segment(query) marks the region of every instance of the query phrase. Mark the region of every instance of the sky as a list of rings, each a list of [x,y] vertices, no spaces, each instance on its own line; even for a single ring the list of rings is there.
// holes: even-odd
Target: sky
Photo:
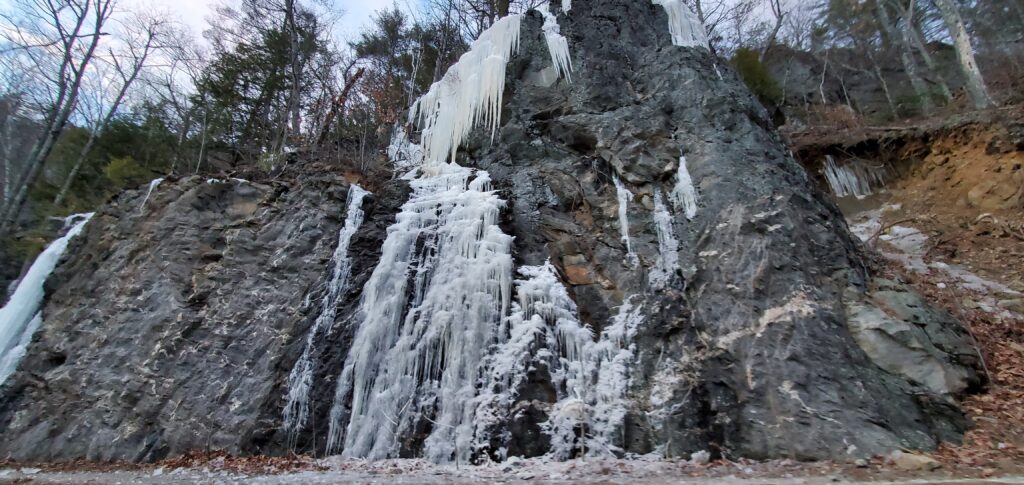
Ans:
[[[391,6],[394,0],[332,0],[342,12],[337,33],[339,40],[352,40],[369,21],[374,12]],[[201,37],[202,31],[208,28],[207,24],[205,19],[213,13],[214,7],[222,0],[152,0],[158,5],[167,4],[166,9],[181,19],[193,32],[197,37]],[[409,5],[408,0],[401,0],[399,5]]]

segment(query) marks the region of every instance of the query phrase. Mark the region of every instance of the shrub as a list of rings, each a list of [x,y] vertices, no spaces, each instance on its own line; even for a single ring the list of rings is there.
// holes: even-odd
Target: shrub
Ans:
[[[777,81],[771,75],[764,63],[760,61],[758,52],[748,48],[739,48],[733,58],[732,62],[738,73],[744,82],[752,92],[765,106],[770,108],[778,106],[783,102],[783,92]]]
[[[116,187],[124,187],[132,185],[137,185],[148,181],[149,171],[140,166],[132,157],[120,157],[111,159],[105,170],[106,175]]]

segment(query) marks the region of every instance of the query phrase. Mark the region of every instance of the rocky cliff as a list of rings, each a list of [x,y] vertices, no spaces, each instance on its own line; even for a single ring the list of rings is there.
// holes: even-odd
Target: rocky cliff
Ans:
[[[234,453],[341,452],[351,456],[427,456],[436,460],[512,456],[647,453],[680,456],[703,450],[731,457],[821,459],[860,456],[957,440],[966,425],[956,399],[979,385],[976,353],[960,325],[900,282],[878,278],[832,202],[814,187],[774,133],[767,115],[730,69],[702,48],[674,46],[664,7],[643,1],[592,0],[556,16],[572,57],[571,81],[553,67],[541,13],[523,15],[519,51],[508,64],[501,119],[494,138],[478,132],[467,140],[456,161],[477,172],[453,171],[381,183],[364,202],[365,217],[348,246],[352,273],[329,325],[310,347],[346,213],[348,183],[329,173],[312,172],[268,183],[190,178],[165,183],[146,201],[143,191],[125,193],[97,213],[50,281],[43,323],[17,373],[0,390],[0,455],[18,459],[154,459],[195,449],[225,449]],[[310,363],[307,420],[284,423],[295,367],[306,351]],[[403,368],[391,356],[417,355]]]

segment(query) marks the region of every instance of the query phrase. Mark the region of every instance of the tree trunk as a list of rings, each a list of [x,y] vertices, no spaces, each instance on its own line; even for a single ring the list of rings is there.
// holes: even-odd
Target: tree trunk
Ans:
[[[340,95],[333,102],[330,110],[326,116],[316,143],[317,146],[321,145],[324,141],[329,133],[332,124],[334,119],[341,111],[346,103],[350,91],[355,84],[361,78],[365,71],[365,68],[359,68],[356,72],[346,83]]]
[[[41,171],[42,167],[52,151],[77,102],[78,94],[88,66],[94,56],[102,35],[102,29],[111,12],[111,1],[98,2],[96,6],[94,31],[86,37],[91,37],[91,41],[85,50],[77,67],[74,64],[73,53],[78,47],[77,40],[88,9],[82,11],[75,28],[63,41],[65,51],[61,72],[66,73],[70,69],[69,80],[65,77],[61,77],[62,81],[61,91],[67,93],[63,104],[54,106],[51,112],[53,115],[48,127],[31,158],[28,167],[6,209],[0,222],[0,237],[6,236],[14,225],[24,205],[31,187]]]
[[[892,23],[891,18],[883,2],[879,0],[876,4],[876,11],[878,20],[886,34],[895,44],[896,48],[899,52],[902,63],[916,95],[920,101],[921,109],[924,114],[931,114],[934,110],[934,106],[926,84],[920,76],[916,60],[914,59],[911,45],[906,42],[906,33],[897,33],[898,28]]]
[[[953,99],[952,93],[946,80],[928,49],[923,39],[923,36],[914,18],[915,9],[915,4],[914,0],[909,0],[907,6],[903,9],[903,13],[905,25],[903,32],[908,42],[915,47],[923,59],[928,69],[936,78],[946,103]]]
[[[977,109],[991,108],[994,104],[988,92],[982,75],[975,59],[972,43],[962,18],[955,3],[951,0],[934,0],[934,4],[938,7],[951,37],[954,41],[954,46],[956,50],[960,66],[965,76],[965,85],[973,106]]]

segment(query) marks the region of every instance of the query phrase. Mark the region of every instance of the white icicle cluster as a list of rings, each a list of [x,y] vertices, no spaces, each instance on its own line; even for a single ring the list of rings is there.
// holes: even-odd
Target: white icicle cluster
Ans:
[[[398,456],[401,437],[413,433],[413,427],[428,420],[433,427],[424,445],[425,458],[435,462],[467,461],[472,448],[477,377],[485,352],[492,342],[497,325],[507,313],[510,302],[512,272],[511,239],[497,226],[503,202],[490,188],[488,173],[441,163],[434,174],[411,180],[412,194],[401,209],[384,242],[379,263],[364,288],[358,314],[359,325],[338,382],[329,425],[328,450],[343,450],[343,456],[379,459]]]
[[[518,273],[524,278],[516,280],[517,300],[503,326],[495,349],[486,360],[485,383],[477,411],[478,446],[485,446],[492,426],[508,420],[521,383],[533,364],[543,364],[549,371],[558,399],[549,411],[549,420],[542,425],[551,440],[551,456],[556,459],[568,459],[585,449],[589,455],[607,455],[622,450],[615,437],[623,426],[627,407],[628,371],[634,357],[633,339],[642,320],[641,307],[627,298],[614,319],[595,341],[592,330],[578,321],[576,305],[568,294],[554,267],[549,261],[542,266],[522,266]],[[499,450],[499,457],[504,458],[504,450]]]
[[[472,43],[469,50],[449,69],[441,80],[433,84],[427,92],[410,107],[409,122],[417,124],[422,129],[421,148],[425,172],[437,171],[437,165],[450,161],[454,162],[457,149],[473,128],[483,125],[490,130],[492,139],[499,125],[507,62],[518,49],[522,15],[512,14],[497,20]],[[545,18],[543,28],[552,61],[558,73],[568,80],[572,69],[568,43],[561,34],[556,18],[549,12],[549,6],[539,10]]]
[[[674,45],[684,47],[699,47],[708,48],[708,40],[704,26],[688,7],[680,0],[651,0],[653,4],[661,5],[665,10],[668,16],[669,29]]]
[[[632,247],[629,233],[628,206],[629,201],[633,198],[633,194],[626,188],[620,179],[617,174],[613,174],[613,180],[617,191],[618,209],[618,214],[622,241],[626,245],[627,253],[627,263],[635,266],[638,262],[638,258]]]
[[[670,286],[676,279],[680,269],[678,259],[678,243],[674,232],[672,215],[666,206],[660,189],[656,189],[654,196],[654,221],[656,225],[659,243],[659,256],[654,267],[650,270],[648,278],[650,286],[655,289],[661,289]]]
[[[687,218],[691,220],[696,216],[697,210],[697,193],[687,167],[685,156],[681,156],[679,160],[679,166],[677,170],[676,184],[673,189],[669,194],[670,199],[677,210],[683,210]]]
[[[306,424],[309,414],[309,394],[313,384],[313,376],[314,365],[312,355],[317,345],[317,340],[325,337],[330,332],[336,317],[338,298],[347,291],[352,263],[348,250],[352,238],[363,222],[364,216],[362,205],[364,199],[368,192],[354,183],[348,191],[346,207],[347,214],[343,228],[339,231],[337,243],[332,260],[334,264],[332,274],[321,302],[320,312],[309,332],[304,350],[289,376],[288,389],[283,415],[284,427],[290,441],[294,441],[297,434]]]
[[[553,64],[558,74],[567,80],[571,80],[571,75],[572,67],[570,53],[567,39],[560,32],[560,27],[554,14],[550,13],[550,3],[545,7],[537,9],[544,17],[543,29],[546,42]]]
[[[441,80],[433,84],[425,94],[413,104],[410,110],[410,123],[417,123],[422,129],[422,145],[426,171],[433,171],[435,166],[455,157],[455,152],[465,136],[476,126],[485,125],[491,132],[492,137],[499,124],[507,61],[518,50],[521,16],[514,14],[499,19],[472,43],[469,50],[449,69]]]
[[[571,0],[561,0],[561,6],[563,13],[567,13],[571,10],[572,6]]]
[[[827,183],[834,194],[838,197],[854,196],[858,198],[863,198],[872,194],[874,187],[884,185],[888,174],[883,166],[879,167],[853,162],[839,166],[831,155],[826,155],[824,173]]]
[[[0,385],[15,371],[19,362],[25,354],[34,333],[42,323],[40,308],[44,294],[44,283],[55,268],[66,250],[70,240],[80,234],[94,213],[73,215],[66,219],[65,226],[71,226],[65,235],[51,243],[36,259],[18,285],[6,305],[0,309]]]

